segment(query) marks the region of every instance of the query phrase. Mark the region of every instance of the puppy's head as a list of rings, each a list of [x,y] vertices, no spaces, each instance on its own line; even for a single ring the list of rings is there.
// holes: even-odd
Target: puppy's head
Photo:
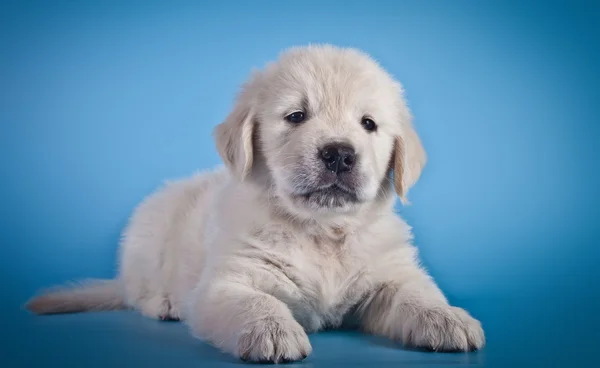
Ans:
[[[426,160],[425,152],[411,122],[411,115],[404,101],[402,87],[372,59],[359,51],[324,45],[295,48],[284,52],[276,62],[270,64],[262,71],[256,72],[244,86],[231,113],[215,130],[218,151],[226,164],[239,180],[247,180],[258,167],[273,193],[290,209],[298,213],[349,213],[383,199],[392,185],[404,202],[408,190],[418,179]]]

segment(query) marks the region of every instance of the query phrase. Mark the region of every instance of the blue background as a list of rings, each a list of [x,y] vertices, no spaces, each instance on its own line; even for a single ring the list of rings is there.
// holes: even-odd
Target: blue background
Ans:
[[[488,366],[591,366],[600,340],[599,260],[600,117],[600,6],[598,2],[426,1],[293,1],[156,2],[152,1],[5,1],[0,6],[0,268],[3,322],[0,334],[1,366],[119,366],[130,364],[189,366],[239,363],[189,336],[181,324],[163,324],[126,312],[34,318],[19,308],[37,289],[73,279],[114,276],[117,239],[133,207],[164,180],[220,164],[210,133],[228,112],[237,89],[253,67],[259,67],[289,46],[320,42],[359,47],[369,53],[404,84],[417,127],[430,158],[421,180],[411,192],[412,206],[398,209],[413,227],[424,263],[453,302],[470,310],[485,326],[489,345],[481,352],[470,354],[428,354],[405,350],[385,341],[352,333],[327,332],[311,336],[315,352],[304,365],[409,366],[478,364]]]

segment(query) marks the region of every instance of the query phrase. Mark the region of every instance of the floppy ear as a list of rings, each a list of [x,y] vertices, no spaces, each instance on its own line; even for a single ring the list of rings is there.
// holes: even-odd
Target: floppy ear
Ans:
[[[419,137],[412,125],[410,113],[407,111],[402,120],[402,132],[395,140],[393,172],[394,182],[394,187],[403,204],[408,204],[407,195],[408,190],[416,183],[420,176],[422,170],[426,163],[427,159],[426,153]]]
[[[218,152],[227,167],[237,176],[239,180],[243,180],[249,173],[252,167],[253,161],[253,137],[255,126],[255,116],[254,97],[258,76],[256,74],[250,81],[243,86],[232,110],[222,123],[215,128],[214,135]]]

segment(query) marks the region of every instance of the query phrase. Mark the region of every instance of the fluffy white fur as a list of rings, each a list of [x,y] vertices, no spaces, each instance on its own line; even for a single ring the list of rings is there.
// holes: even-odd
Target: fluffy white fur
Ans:
[[[484,346],[484,334],[480,323],[460,308],[451,307],[434,282],[419,265],[409,226],[393,212],[394,190],[404,202],[408,189],[417,181],[427,158],[413,125],[399,84],[369,57],[357,50],[317,45],[286,50],[279,59],[254,74],[242,90],[230,115],[215,129],[216,146],[227,167],[174,182],[147,198],[136,210],[123,236],[120,252],[120,273],[116,279],[47,292],[30,300],[27,307],[38,314],[133,308],[152,318],[184,320],[196,336],[244,360],[277,362],[301,360],[312,352],[307,333],[351,323],[370,333],[386,336],[410,346],[441,351],[469,351]],[[332,192],[319,192],[334,180],[318,158],[319,147],[332,142],[345,142],[355,149],[357,157],[354,167]],[[307,120],[297,125],[284,118],[295,111],[304,111]],[[377,123],[377,131],[367,132],[360,123],[366,115]]]

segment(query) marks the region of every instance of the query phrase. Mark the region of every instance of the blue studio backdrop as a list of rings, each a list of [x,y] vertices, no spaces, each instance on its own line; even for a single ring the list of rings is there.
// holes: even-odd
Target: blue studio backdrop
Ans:
[[[598,1],[293,1],[54,1],[3,1],[0,6],[0,270],[2,285],[1,367],[232,366],[240,362],[191,337],[182,324],[153,322],[130,312],[35,317],[22,310],[22,304],[40,288],[80,278],[114,276],[118,236],[134,206],[164,181],[220,164],[210,132],[227,114],[238,88],[252,68],[259,67],[290,46],[324,42],[362,48],[402,82],[430,161],[410,196],[412,206],[397,209],[413,227],[423,262],[453,303],[462,306],[483,322],[489,343],[483,351],[469,354],[440,354],[409,351],[393,343],[352,332],[327,332],[310,336],[315,350],[303,366],[422,366],[474,364],[484,366],[593,366],[599,339],[599,196],[600,6]]]

